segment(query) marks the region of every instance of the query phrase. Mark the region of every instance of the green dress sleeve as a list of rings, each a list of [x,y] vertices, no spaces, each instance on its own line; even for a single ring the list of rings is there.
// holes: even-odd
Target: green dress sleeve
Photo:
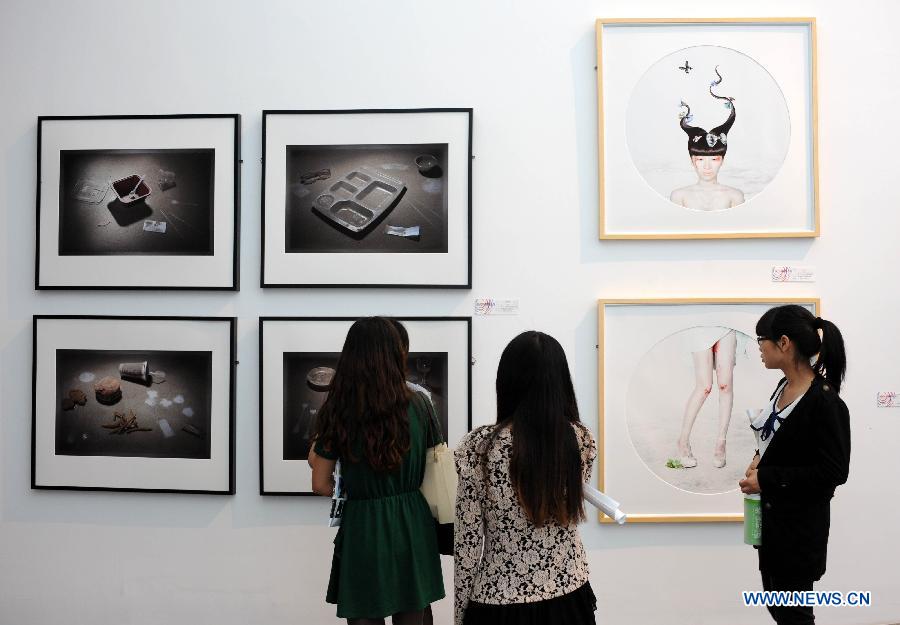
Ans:
[[[339,455],[334,451],[330,451],[326,450],[322,442],[323,441],[316,441],[314,448],[315,453],[319,456],[326,459],[331,460],[335,460],[339,459]]]

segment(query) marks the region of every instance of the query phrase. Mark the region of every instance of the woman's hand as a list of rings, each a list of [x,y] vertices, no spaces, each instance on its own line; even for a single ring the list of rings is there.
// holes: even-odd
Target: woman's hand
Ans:
[[[739,482],[742,493],[747,494],[758,494],[761,492],[758,480],[758,472],[756,468],[750,468],[747,473],[747,477]]]
[[[756,470],[760,461],[760,456],[757,452],[753,458],[750,464],[745,472],[745,477],[749,477],[751,472],[752,471]]]

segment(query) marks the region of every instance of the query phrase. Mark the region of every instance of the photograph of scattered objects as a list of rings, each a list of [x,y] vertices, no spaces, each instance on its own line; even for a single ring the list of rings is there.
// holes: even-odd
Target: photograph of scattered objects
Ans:
[[[307,460],[317,417],[325,401],[340,354],[336,352],[321,353],[313,352],[284,352],[283,460]],[[438,421],[441,425],[443,440],[447,440],[448,422],[447,408],[448,356],[447,352],[412,352],[407,358],[407,378],[411,389],[421,391],[431,398]]]
[[[286,151],[285,251],[289,253],[317,252],[444,253],[448,252],[448,145],[440,144],[352,145],[288,145]]]
[[[215,149],[180,149],[110,150],[60,150],[59,226],[59,255],[214,255],[214,191]]]
[[[56,349],[56,396],[55,451],[56,455],[210,459],[211,392],[212,386],[212,351],[139,351],[72,349]]]

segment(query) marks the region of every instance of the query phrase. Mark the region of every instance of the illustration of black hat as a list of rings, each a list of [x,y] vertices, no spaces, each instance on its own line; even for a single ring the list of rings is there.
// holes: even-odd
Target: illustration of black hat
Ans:
[[[716,65],[715,71],[718,78],[710,84],[709,92],[714,98],[727,101],[726,106],[731,111],[725,122],[709,131],[689,124],[692,119],[689,105],[682,100],[681,105],[687,110],[680,115],[680,126],[688,136],[688,151],[691,156],[711,156],[720,155],[724,156],[727,150],[728,134],[736,118],[735,108],[733,104],[734,98],[715,94],[712,89],[724,80]]]

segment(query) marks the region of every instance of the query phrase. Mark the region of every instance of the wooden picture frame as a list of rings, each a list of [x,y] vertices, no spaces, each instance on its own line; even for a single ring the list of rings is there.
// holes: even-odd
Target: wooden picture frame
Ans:
[[[810,16],[763,18],[603,18],[596,21],[599,167],[598,171],[599,235],[600,240],[668,239],[808,238],[820,235],[820,203],[818,173],[816,20]],[[728,110],[738,113],[727,124]],[[704,158],[694,152],[717,152]]]
[[[757,355],[755,321],[770,307],[787,304],[800,304],[820,316],[820,301],[813,297],[791,298],[716,298],[602,299],[598,301],[598,488],[621,502],[630,523],[737,522],[743,520],[742,501],[737,484],[752,457],[755,442],[744,411],[762,407],[780,378],[780,372],[766,370],[753,356]],[[731,333],[732,370],[723,369],[731,391],[725,467],[717,467],[712,463],[715,437],[723,419],[721,393],[716,402],[702,399],[689,429],[689,440],[699,465],[693,468],[670,467],[668,460],[677,456],[677,440],[690,406],[689,399],[700,372],[694,360],[695,344],[714,351],[708,362],[727,364],[724,337]],[[719,382],[719,369],[708,371],[709,381]],[[600,513],[600,522],[609,523],[613,520]],[[709,396],[720,392],[712,383]],[[721,329],[710,336],[709,329]]]

